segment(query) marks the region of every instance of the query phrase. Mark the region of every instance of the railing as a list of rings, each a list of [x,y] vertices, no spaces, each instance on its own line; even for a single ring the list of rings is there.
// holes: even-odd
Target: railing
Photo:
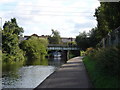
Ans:
[[[72,45],[68,46],[70,45],[66,45],[54,44],[49,44],[48,46],[48,50],[79,50],[81,49],[76,46]]]
[[[103,38],[99,44],[101,46],[105,48],[105,47],[114,46],[120,45],[120,25],[118,28],[109,33],[108,34],[105,38]]]

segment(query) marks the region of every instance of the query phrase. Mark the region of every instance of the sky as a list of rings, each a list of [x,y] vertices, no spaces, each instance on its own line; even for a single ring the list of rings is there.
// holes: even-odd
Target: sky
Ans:
[[[9,21],[12,18],[16,18],[18,25],[24,29],[24,34],[22,35],[29,35],[36,34],[40,36],[41,35],[51,35],[52,32],[51,29],[58,30],[60,33],[61,37],[71,37],[75,38],[79,33],[84,31],[88,32],[93,28],[97,26],[97,22],[95,17],[93,16],[96,8],[100,5],[99,1],[97,0],[0,0],[0,20],[2,21],[2,25],[3,25],[5,21]]]

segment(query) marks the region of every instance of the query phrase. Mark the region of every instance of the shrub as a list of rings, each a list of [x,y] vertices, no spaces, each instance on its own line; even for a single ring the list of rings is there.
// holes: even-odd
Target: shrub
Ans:
[[[11,55],[7,53],[2,53],[2,63],[6,63],[7,65],[7,63],[11,64],[19,62],[20,63],[24,64],[24,62],[25,58],[24,58],[22,50],[19,50],[21,51],[17,51],[19,52],[14,55]]]
[[[46,48],[47,50],[48,41],[46,39],[40,38],[33,36],[27,40],[25,40],[20,43],[20,48],[25,52],[26,60],[27,58],[26,63],[26,64],[30,65],[28,64],[33,64],[34,60],[36,63],[36,60],[40,60],[41,58],[47,54]]]
[[[111,74],[107,75],[102,72],[97,69],[99,68],[96,68],[96,61],[94,60],[92,60],[92,58],[88,56],[87,56],[83,58],[83,62],[84,62],[86,68],[90,78],[93,84],[93,87],[98,88],[120,88],[119,82],[120,84],[120,79],[117,78],[119,77],[113,76],[109,75]]]
[[[87,55],[91,57],[94,57],[96,52],[96,50],[92,48],[87,48],[86,53],[85,51],[86,55]]]
[[[85,56],[86,52],[84,51],[80,51],[80,56]]]
[[[97,63],[96,65],[98,69],[108,74],[114,75],[118,75],[118,71],[119,73],[120,71],[119,67],[120,68],[119,64],[120,66],[120,59],[119,52],[120,52],[118,48],[114,47],[109,47],[111,48],[106,48],[98,50],[99,51],[95,53],[95,59]]]

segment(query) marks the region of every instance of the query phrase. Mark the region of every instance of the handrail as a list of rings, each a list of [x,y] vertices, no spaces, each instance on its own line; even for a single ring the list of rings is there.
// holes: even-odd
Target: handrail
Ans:
[[[57,44],[49,44],[48,47],[52,46],[52,47],[56,46],[55,47],[57,46],[64,47],[77,47],[77,45],[69,45]]]

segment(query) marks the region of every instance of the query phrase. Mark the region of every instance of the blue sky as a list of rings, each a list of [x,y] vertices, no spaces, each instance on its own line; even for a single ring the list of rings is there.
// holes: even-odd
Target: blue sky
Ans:
[[[50,35],[51,33],[51,29],[57,30],[59,31],[61,36],[64,37],[76,37],[79,33],[80,32],[86,31],[87,32],[96,26],[97,24],[95,17],[93,17],[95,10],[99,5],[99,1],[97,0],[0,0],[0,16],[2,19],[2,24],[4,24],[4,22],[10,20],[10,19],[15,17],[17,19],[18,25],[24,29],[24,35],[30,35],[36,33],[34,34],[43,35]]]

